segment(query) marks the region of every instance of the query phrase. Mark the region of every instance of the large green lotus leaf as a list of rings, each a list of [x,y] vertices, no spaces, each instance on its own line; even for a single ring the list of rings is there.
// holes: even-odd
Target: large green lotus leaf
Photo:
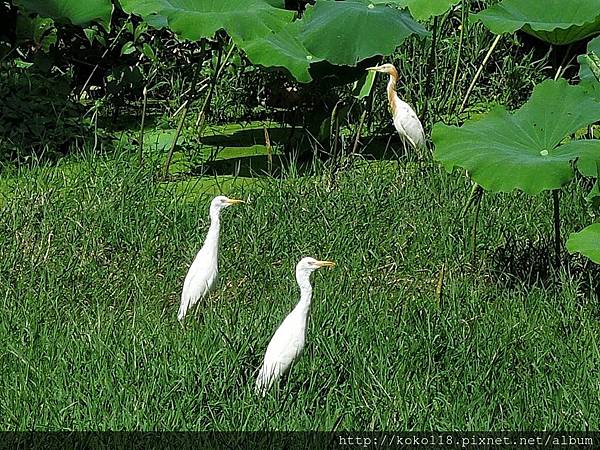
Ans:
[[[138,15],[144,18],[149,16],[156,15],[166,18],[169,28],[182,37],[193,41],[213,36],[216,31],[223,29],[238,43],[266,36],[281,29],[295,17],[295,12],[283,9],[283,2],[276,2],[272,0],[121,0],[121,5],[124,11]]]
[[[306,49],[315,57],[326,60],[333,64],[355,66],[359,61],[375,55],[389,55],[410,35],[428,36],[430,34],[406,12],[382,5],[377,5],[359,0],[336,1],[330,0],[320,0],[314,6],[307,9],[302,20],[295,21],[291,26]]]
[[[490,191],[510,192],[516,188],[533,195],[545,190],[560,188],[573,178],[572,162],[580,158],[585,161],[594,160],[600,155],[600,140],[572,141],[559,145],[563,140],[579,129],[600,119],[600,104],[591,97],[586,89],[580,86],[571,86],[563,79],[557,81],[547,80],[537,86],[528,102],[512,114],[500,107],[495,108],[477,121],[469,121],[461,127],[449,126],[439,123],[434,126],[432,137],[435,147],[435,156],[449,172],[456,166],[466,169],[473,180]]]
[[[571,253],[578,252],[590,259],[595,263],[600,264],[600,223],[595,223],[585,228],[581,231],[570,235],[566,243],[567,250]]]
[[[575,42],[600,31],[600,1],[596,0],[504,0],[475,15],[489,29],[496,34],[511,33],[520,29],[545,41],[554,44],[567,44]]]
[[[95,21],[103,25],[104,29],[109,29],[113,6],[110,0],[88,0],[84,1],[74,0],[16,0],[16,4],[45,17],[49,17],[58,20],[67,20],[76,25],[83,25]]]
[[[243,49],[250,60],[255,64],[259,64],[268,67],[285,67],[299,82],[309,83],[312,79],[309,73],[310,64],[321,60],[310,53],[296,37],[290,33],[289,29],[285,28],[278,33],[272,34],[262,38],[259,38],[243,44]]]
[[[401,7],[408,7],[412,16],[419,20],[428,20],[430,17],[439,16],[445,13],[452,6],[458,3],[461,0],[372,0],[371,3],[376,4],[392,4]]]
[[[311,81],[312,77],[309,71],[311,65],[322,60],[338,66],[356,66],[359,62],[376,55],[389,55],[410,35],[428,36],[429,33],[406,12],[380,4],[375,4],[361,0],[348,0],[344,1],[320,0],[314,6],[307,8],[303,18],[288,25],[277,33],[261,37],[250,42],[244,42],[240,44],[252,62],[268,67],[275,66],[287,68],[298,81],[305,82]]]

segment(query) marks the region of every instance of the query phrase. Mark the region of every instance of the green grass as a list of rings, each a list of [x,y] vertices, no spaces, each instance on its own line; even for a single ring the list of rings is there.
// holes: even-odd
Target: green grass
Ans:
[[[124,132],[114,154],[100,145],[106,156],[74,153],[60,162],[52,151],[47,166],[0,171],[0,430],[332,430],[586,430],[600,427],[598,268],[581,257],[563,257],[563,268],[551,269],[552,207],[550,193],[531,198],[521,194],[483,196],[475,258],[471,246],[472,211],[464,218],[459,217],[471,185],[462,176],[445,174],[437,163],[397,165],[388,161],[357,162],[332,182],[330,175],[299,177],[283,163],[275,173],[283,178],[252,177],[266,168],[263,124],[209,126],[200,145],[192,115],[176,146],[169,183],[157,178],[178,121],[172,114],[184,100],[194,65],[160,68],[162,92],[152,91],[159,120],[146,122],[144,169],[135,166],[141,104],[129,104],[133,133]],[[457,49],[461,11],[457,9],[441,21],[431,91],[427,93],[429,43],[410,39],[389,59],[400,71],[399,93],[421,113],[429,101],[426,131],[438,120],[454,123],[488,110],[491,105],[521,106],[535,83],[556,74],[552,62],[561,56],[516,35],[501,40],[461,114],[458,107],[495,36],[470,18],[460,55]],[[295,263],[304,255],[337,260],[337,267],[314,274],[315,291],[305,352],[284,381],[264,399],[254,395],[253,384],[270,336],[299,298],[293,274]],[[247,204],[224,211],[219,285],[213,295],[198,306],[183,330],[176,319],[183,278],[206,234],[209,198],[220,192],[249,200]],[[258,90],[282,83],[260,68],[254,75],[242,70],[224,71],[209,111],[210,122],[275,116],[273,109],[253,107]],[[584,182],[566,187],[561,204],[563,237],[591,222],[583,200]],[[378,77],[369,132],[393,133],[384,91],[385,77]],[[42,148],[52,149],[84,132],[67,133],[57,124],[58,136],[45,136]],[[277,123],[269,124],[274,154],[287,142],[288,132]],[[121,132],[127,121],[107,107],[104,118]],[[361,110],[355,104],[346,124],[356,128]],[[443,298],[435,296],[441,267],[445,267]],[[383,139],[362,150],[377,155]],[[472,13],[491,2],[471,2]],[[454,89],[450,88],[455,67],[459,68]],[[81,124],[76,110],[67,118]],[[315,112],[307,108],[300,115],[307,119]],[[41,97],[29,96],[29,101],[39,105]],[[30,147],[17,144],[27,157]],[[335,91],[348,96],[348,86]]]
[[[576,257],[558,271],[546,270],[552,227],[550,194],[532,198],[518,194],[485,196],[482,205],[477,257],[473,260],[470,245],[471,216],[458,217],[470,186],[462,176],[445,174],[436,164],[401,166],[388,162],[358,163],[330,184],[328,176],[255,179],[252,183],[225,183],[224,193],[248,199],[248,204],[224,211],[219,285],[211,298],[201,303],[183,330],[176,319],[181,286],[188,266],[202,243],[208,225],[206,189],[168,186],[156,180],[152,168],[138,170],[126,154],[109,159],[89,156],[78,162],[77,169],[25,170],[2,175],[0,181],[10,180],[10,189],[0,207],[0,342],[0,425],[2,429],[71,430],[204,430],[401,429],[420,430],[593,429],[600,426],[599,341],[597,270]],[[306,255],[338,261],[337,268],[317,271],[306,350],[289,377],[263,400],[253,394],[253,383],[271,335],[299,297],[292,272],[297,261]],[[587,221],[581,188],[574,184],[566,190],[561,202],[565,235]],[[447,266],[442,302],[434,295],[441,265]]]

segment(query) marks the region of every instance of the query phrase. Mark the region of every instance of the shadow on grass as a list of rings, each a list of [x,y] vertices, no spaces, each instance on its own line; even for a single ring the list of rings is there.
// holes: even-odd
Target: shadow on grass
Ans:
[[[566,254],[566,267],[569,277],[579,281],[581,289],[587,294],[596,298],[600,298],[600,266],[583,256],[578,254],[572,255]],[[596,311],[598,316],[600,319],[600,308]]]
[[[552,242],[548,240],[530,241],[532,240],[516,240],[511,237],[506,237],[504,245],[496,249],[491,256],[493,277],[496,281],[501,282],[511,288],[521,284],[532,285],[540,283],[545,286],[552,281],[554,259]]]
[[[493,263],[492,270],[492,278],[509,288],[525,285],[526,286],[540,285],[547,288],[559,286],[560,281],[557,270],[564,269],[569,278],[578,281],[581,289],[587,294],[600,298],[600,266],[579,255],[570,255],[563,249],[561,255],[561,267],[556,267],[554,251],[554,241],[550,238],[537,241],[525,240],[517,240],[508,238],[504,245],[496,249],[490,259]]]
[[[357,152],[368,159],[383,160],[414,160],[415,156],[415,150],[405,145],[401,140],[398,134],[394,131],[387,134],[380,134],[360,139],[363,145],[359,147]]]

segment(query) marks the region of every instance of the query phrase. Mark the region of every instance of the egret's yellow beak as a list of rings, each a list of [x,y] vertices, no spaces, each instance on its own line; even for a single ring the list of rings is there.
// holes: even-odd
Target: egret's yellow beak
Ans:
[[[233,205],[237,204],[246,203],[242,200],[236,199],[228,199],[227,202],[229,205]]]
[[[319,267],[333,267],[336,265],[335,262],[331,261],[317,261],[316,264]]]
[[[374,66],[372,67],[367,68],[364,70],[371,71],[378,71],[380,67],[378,66]]]

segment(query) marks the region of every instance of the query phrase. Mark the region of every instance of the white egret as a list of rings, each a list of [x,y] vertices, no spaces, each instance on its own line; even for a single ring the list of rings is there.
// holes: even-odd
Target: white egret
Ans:
[[[386,73],[390,76],[387,86],[387,93],[389,104],[393,119],[393,123],[403,141],[407,141],[418,151],[422,149],[425,145],[425,135],[423,127],[414,110],[409,104],[400,99],[396,92],[396,85],[398,78],[398,73],[394,65],[388,63],[368,68],[366,70]]]
[[[292,363],[301,353],[305,344],[307,322],[312,296],[312,286],[310,282],[310,276],[312,272],[321,267],[332,267],[336,264],[331,261],[320,261],[310,257],[305,257],[299,261],[296,267],[296,278],[300,291],[300,299],[297,305],[281,324],[274,334],[266,350],[263,364],[256,381],[256,392],[264,396],[273,383],[289,370]]]
[[[211,291],[217,281],[218,271],[218,254],[219,246],[220,214],[222,210],[231,205],[243,203],[243,200],[231,199],[225,196],[217,196],[212,201],[210,207],[210,226],[204,244],[196,256],[187,273],[184,283],[181,298],[181,302],[177,317],[179,321],[183,320],[188,310],[192,307],[209,292]]]

